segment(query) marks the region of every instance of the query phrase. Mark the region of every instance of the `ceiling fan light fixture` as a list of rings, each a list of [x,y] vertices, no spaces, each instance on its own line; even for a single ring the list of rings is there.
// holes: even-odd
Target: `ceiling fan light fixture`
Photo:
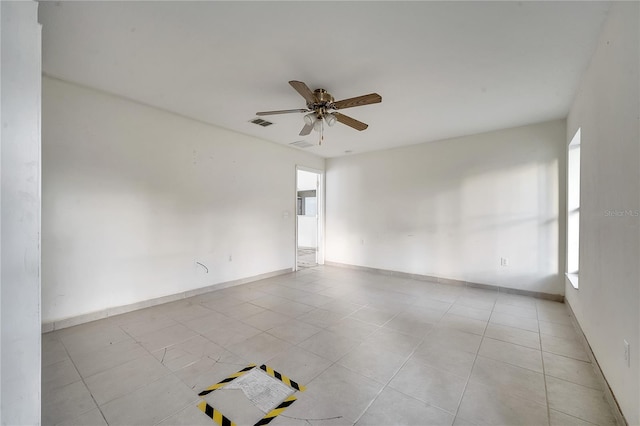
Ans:
[[[320,132],[322,128],[323,123],[321,119],[319,119],[315,121],[313,125],[315,131]]]
[[[333,113],[329,113],[325,115],[325,119],[327,123],[327,125],[331,127],[332,126],[336,123],[337,120],[334,114]]]
[[[315,125],[313,124],[317,122],[315,115],[315,113],[311,112],[313,113],[306,114],[304,117],[305,124],[309,125],[310,126]]]

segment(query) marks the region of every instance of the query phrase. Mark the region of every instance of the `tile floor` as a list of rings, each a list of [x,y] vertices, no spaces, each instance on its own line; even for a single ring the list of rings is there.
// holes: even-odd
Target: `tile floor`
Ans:
[[[248,365],[264,363],[304,385],[308,390],[296,393],[298,400],[269,424],[274,425],[482,425],[615,425],[615,420],[563,304],[485,290],[445,285],[333,267],[318,267],[117,316],[43,335],[42,415],[44,425],[214,425],[197,407],[200,391]]]

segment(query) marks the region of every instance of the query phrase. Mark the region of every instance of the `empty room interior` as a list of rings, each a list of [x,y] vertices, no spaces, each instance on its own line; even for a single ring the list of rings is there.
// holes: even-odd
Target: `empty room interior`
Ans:
[[[4,425],[552,425],[640,425],[640,2],[549,2],[296,1],[222,2],[1,1],[1,162],[0,423]]]

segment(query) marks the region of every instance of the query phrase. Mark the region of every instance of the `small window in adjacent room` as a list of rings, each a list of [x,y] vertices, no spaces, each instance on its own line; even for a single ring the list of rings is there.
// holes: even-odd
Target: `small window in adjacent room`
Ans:
[[[580,199],[580,152],[581,130],[579,127],[568,146],[567,165],[567,265],[566,276],[572,284],[574,288],[578,288],[579,257]]]

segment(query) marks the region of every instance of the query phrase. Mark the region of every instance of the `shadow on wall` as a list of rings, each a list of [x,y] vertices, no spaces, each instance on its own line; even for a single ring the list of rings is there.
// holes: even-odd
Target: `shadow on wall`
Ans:
[[[329,160],[327,166],[327,251],[331,261],[555,294],[563,294],[564,242],[564,184],[561,178],[564,166],[565,122],[556,121],[375,153]]]

